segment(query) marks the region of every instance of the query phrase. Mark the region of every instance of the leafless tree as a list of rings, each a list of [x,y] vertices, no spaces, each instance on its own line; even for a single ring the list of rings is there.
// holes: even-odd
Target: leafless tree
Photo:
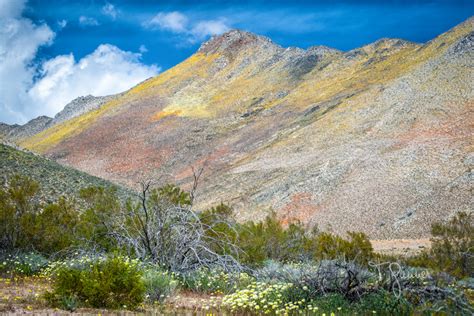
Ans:
[[[204,223],[190,205],[177,205],[161,194],[156,188],[152,188],[151,181],[140,183],[141,188],[139,196],[139,202],[134,205],[130,204],[115,220],[113,234],[119,243],[139,258],[151,261],[171,271],[184,272],[201,267],[218,267],[226,271],[242,269],[240,265],[234,256],[239,250],[228,237],[218,231],[214,230],[215,223]],[[195,174],[195,182],[192,193],[194,194],[202,169]],[[228,223],[223,218],[219,223]],[[232,224],[228,222],[229,228],[232,228]]]

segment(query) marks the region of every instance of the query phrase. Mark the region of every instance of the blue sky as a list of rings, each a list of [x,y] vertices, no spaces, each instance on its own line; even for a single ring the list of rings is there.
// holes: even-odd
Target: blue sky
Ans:
[[[145,23],[161,12],[165,13],[178,12],[188,18],[188,28],[201,21],[221,21],[227,28],[237,28],[268,36],[280,45],[306,48],[313,45],[325,45],[344,50],[349,50],[374,41],[383,37],[396,37],[418,42],[425,42],[465,20],[474,14],[474,1],[300,1],[127,1],[121,0],[113,1],[35,0],[29,2],[28,16],[35,20],[43,20],[53,27],[60,20],[66,20],[68,25],[57,34],[54,44],[44,49],[41,54],[47,57],[73,52],[78,58],[88,54],[102,43],[113,44],[124,50],[137,51],[142,44],[149,50],[143,57],[144,63],[157,63],[164,69],[171,67],[190,55],[199,47],[202,37],[191,42],[186,34],[159,27],[143,27]],[[79,21],[81,15],[96,20],[99,25],[82,26]],[[112,5],[116,13],[115,17],[104,14],[103,7],[107,4]]]
[[[325,45],[343,50],[349,50],[385,37],[396,37],[418,42],[425,42],[465,20],[474,14],[474,1],[268,1],[197,1],[53,0],[0,0],[0,49],[0,53],[9,51],[0,61],[0,81],[7,83],[0,86],[0,121],[11,123],[23,123],[40,114],[54,115],[70,100],[84,94],[107,94],[120,92],[147,78],[176,65],[196,51],[200,44],[211,36],[235,28],[242,29],[267,36],[280,45],[306,48],[313,45]]]

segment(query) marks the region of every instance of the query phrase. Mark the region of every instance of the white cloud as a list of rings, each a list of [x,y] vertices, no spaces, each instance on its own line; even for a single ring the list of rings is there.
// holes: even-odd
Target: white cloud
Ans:
[[[26,1],[27,0],[0,0],[0,18],[14,18],[21,17]]]
[[[148,52],[148,50],[146,46],[142,44],[141,46],[140,44],[139,51],[140,53],[144,53]]]
[[[57,23],[59,27],[59,29],[62,29],[67,26],[68,22],[67,20],[63,19],[58,21],[57,22]]]
[[[31,116],[31,106],[27,92],[27,88],[32,84],[35,73],[35,68],[31,65],[37,53],[39,47],[50,44],[55,36],[54,32],[45,24],[34,24],[31,20],[20,17],[26,1],[16,1],[0,0],[0,109],[0,121],[4,121],[9,123],[16,122],[23,122]]]
[[[230,29],[223,19],[218,20],[211,20],[201,21],[196,24],[191,30],[191,34],[192,33],[195,40],[202,40],[209,36],[222,34]]]
[[[114,46],[105,44],[100,46],[92,53],[76,61],[73,54],[63,55],[47,60],[40,64],[34,61],[41,46],[52,44],[55,34],[46,24],[36,24],[29,19],[22,17],[25,1],[0,0],[0,121],[8,123],[23,123],[39,115],[54,115],[73,99],[79,96],[91,94],[99,96],[125,91],[138,83],[159,72],[159,68],[155,65],[148,66],[141,63],[141,54],[121,50]]]
[[[147,24],[148,27],[153,28],[161,29],[171,31],[175,33],[183,33],[187,32],[188,18],[183,14],[179,12],[175,11],[166,13],[165,12],[161,12],[155,15]]]
[[[102,7],[102,13],[105,15],[109,16],[113,19],[115,20],[117,18],[118,12],[118,11],[114,5],[108,2]]]
[[[90,94],[100,96],[118,93],[127,90],[142,81],[158,74],[159,69],[156,65],[146,66],[139,61],[142,54],[123,51],[115,46],[107,44],[102,44],[95,51],[76,62],[72,54],[58,56],[44,63],[41,69],[41,77],[29,91],[29,95],[34,102],[40,105],[43,113],[52,116],[63,108],[65,104],[77,97]]]
[[[177,11],[171,12],[161,12],[157,14],[150,20],[143,25],[146,27],[152,29],[156,29],[168,31],[185,36],[188,42],[193,43],[204,40],[207,37],[211,35],[219,35],[229,30],[230,28],[227,24],[226,20],[222,18],[210,20],[199,20],[192,22],[190,20],[186,15]]]
[[[79,19],[79,24],[83,26],[98,26],[99,24],[99,23],[95,18],[84,16],[80,16]]]

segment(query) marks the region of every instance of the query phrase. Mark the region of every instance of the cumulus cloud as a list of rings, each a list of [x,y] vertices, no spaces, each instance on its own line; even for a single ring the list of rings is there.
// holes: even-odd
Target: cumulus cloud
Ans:
[[[26,0],[18,0],[14,1],[8,0],[0,0],[0,18],[13,18],[21,16],[22,13],[26,2]]]
[[[58,56],[44,63],[41,68],[41,79],[37,81],[28,93],[32,100],[37,104],[41,104],[43,112],[49,115],[53,115],[59,111],[69,102],[77,97],[90,94],[98,96],[113,94],[124,91],[144,80],[157,74],[160,69],[155,65],[148,66],[140,63],[141,54],[123,51],[113,45],[102,44],[94,52],[77,61],[72,54]]]
[[[117,18],[118,12],[117,8],[112,4],[108,2],[102,7],[102,10],[101,10],[103,14],[110,17],[114,20]]]
[[[24,122],[29,116],[29,98],[25,88],[32,84],[35,73],[35,69],[31,65],[36,56],[37,52],[40,47],[51,43],[55,35],[51,29],[45,24],[35,24],[32,21],[21,16],[24,7],[25,1],[18,1],[0,0],[0,108],[0,120],[8,122]]]
[[[209,36],[222,34],[230,29],[229,27],[223,19],[218,20],[211,20],[201,21],[196,24],[191,30],[195,40],[202,40]]]
[[[141,54],[121,50],[116,46],[105,44],[100,46],[90,54],[78,60],[71,54],[58,56],[40,63],[36,60],[38,49],[53,42],[55,34],[46,24],[38,24],[22,16],[25,1],[0,0],[0,121],[8,123],[23,123],[39,115],[46,115],[53,116],[69,102],[76,97],[90,94],[98,96],[116,93],[124,91],[159,72],[159,68],[155,65],[148,66],[141,63]]]
[[[192,23],[186,15],[177,11],[171,12],[160,12],[157,14],[150,20],[143,25],[148,28],[168,31],[185,36],[189,42],[193,43],[204,39],[209,36],[222,34],[230,29],[225,19],[201,20],[197,20]]]
[[[98,26],[99,24],[99,23],[95,18],[84,16],[80,16],[79,19],[79,24],[82,26]]]
[[[155,15],[147,24],[150,28],[166,30],[171,31],[177,33],[187,33],[188,18],[183,14],[179,12],[175,11],[173,12],[161,12]]]

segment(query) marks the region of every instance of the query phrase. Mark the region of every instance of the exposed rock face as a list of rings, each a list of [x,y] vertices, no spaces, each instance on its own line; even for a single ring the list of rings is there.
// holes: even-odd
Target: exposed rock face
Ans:
[[[100,97],[95,97],[89,94],[88,96],[78,97],[66,105],[63,110],[56,114],[54,118],[46,116],[40,116],[31,120],[23,125],[11,125],[0,123],[0,137],[2,134],[4,138],[10,141],[16,141],[30,137],[39,133],[57,124],[81,115],[90,111],[98,109],[105,103],[118,97],[120,95],[115,95]]]
[[[22,145],[90,173],[131,186],[142,178],[161,177],[188,187],[192,180],[191,166],[205,166],[196,207],[204,208],[222,202],[231,203],[240,219],[262,219],[269,209],[274,209],[284,223],[297,220],[342,234],[348,230],[365,231],[372,238],[416,238],[428,236],[431,222],[450,216],[455,211],[473,208],[473,161],[472,156],[474,123],[474,53],[472,43],[474,20],[471,19],[424,45],[396,39],[384,39],[346,53],[323,47],[315,47],[307,50],[280,47],[267,38],[240,31],[231,31],[202,45],[198,52],[177,66],[141,84],[97,109],[55,125],[39,134],[21,141]]]
[[[66,105],[63,110],[56,114],[52,121],[52,125],[54,125],[65,121],[80,115],[99,108],[104,104],[112,100],[117,97],[116,95],[97,97],[90,95],[86,96],[82,96],[75,99]]]
[[[49,127],[53,119],[47,116],[40,116],[35,118],[23,125],[18,125],[10,129],[6,135],[6,138],[13,141],[20,139],[29,137],[39,133]]]
[[[10,131],[12,129],[18,126],[19,125],[10,125],[5,123],[1,123],[0,121],[0,138],[2,138],[6,136]]]

